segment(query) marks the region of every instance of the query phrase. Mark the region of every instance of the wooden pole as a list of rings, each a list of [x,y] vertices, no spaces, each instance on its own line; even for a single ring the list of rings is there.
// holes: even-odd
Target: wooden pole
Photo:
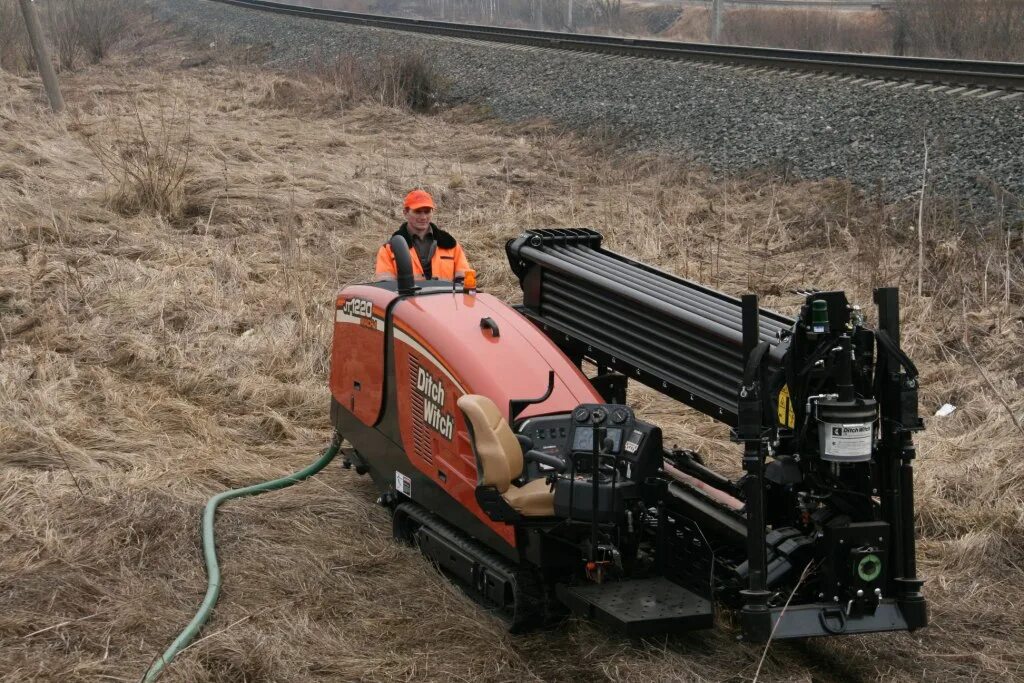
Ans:
[[[713,0],[711,27],[711,42],[716,44],[720,42],[721,31],[722,27],[722,8],[723,0]]]
[[[50,103],[53,113],[61,113],[65,107],[53,65],[50,60],[38,17],[32,0],[19,0],[20,5],[35,55],[38,69],[42,78]]]

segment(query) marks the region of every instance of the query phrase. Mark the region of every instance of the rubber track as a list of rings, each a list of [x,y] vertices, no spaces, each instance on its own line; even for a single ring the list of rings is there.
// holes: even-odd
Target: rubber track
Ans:
[[[492,604],[471,586],[464,586],[465,591],[479,604],[490,609],[497,608],[513,633],[523,632],[540,625],[546,620],[541,587],[532,572],[518,568],[501,556],[468,536],[456,527],[411,501],[397,505],[394,515],[403,514],[421,525],[432,529],[451,543],[474,558],[489,569],[511,581],[514,593],[512,611]],[[456,581],[458,585],[463,586],[463,581]]]

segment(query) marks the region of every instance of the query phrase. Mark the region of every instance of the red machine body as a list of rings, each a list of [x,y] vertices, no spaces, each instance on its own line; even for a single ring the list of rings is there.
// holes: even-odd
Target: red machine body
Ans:
[[[337,295],[330,383],[334,424],[355,444],[378,485],[392,486],[413,500],[429,498],[431,511],[457,525],[466,511],[511,549],[516,547],[515,526],[489,520],[473,495],[478,484],[477,466],[464,418],[455,403],[465,393],[481,394],[493,400],[508,421],[510,401],[543,397],[552,371],[555,381],[549,398],[526,408],[519,418],[572,411],[578,404],[602,401],[590,382],[553,342],[517,311],[487,293],[453,292],[450,284],[435,291],[426,288],[414,297],[401,298],[389,283],[350,286]],[[390,444],[361,447],[367,429]]]
[[[915,564],[911,433],[923,428],[917,413],[917,369],[899,348],[898,292],[890,287],[875,292],[880,327],[873,330],[841,291],[811,294],[795,320],[761,308],[753,294],[739,300],[602,249],[600,234],[585,229],[530,230],[505,245],[509,261],[523,288],[523,304],[514,308],[464,282],[414,281],[409,247],[400,235],[390,241],[398,269],[397,280],[347,287],[337,297],[331,367],[331,417],[336,433],[348,443],[342,464],[372,477],[397,541],[416,546],[430,561],[515,630],[534,628],[572,612],[636,636],[712,627],[716,601],[738,612],[744,638],[753,641],[916,629],[927,625],[927,610]],[[626,400],[633,380],[722,422],[743,445],[744,478],[735,481],[707,467],[695,452],[664,446],[662,428],[637,416]]]

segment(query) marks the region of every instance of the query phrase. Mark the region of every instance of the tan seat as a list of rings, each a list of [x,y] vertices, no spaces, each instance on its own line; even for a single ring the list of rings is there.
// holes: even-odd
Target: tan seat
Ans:
[[[554,492],[544,479],[536,479],[521,486],[516,486],[511,482],[522,475],[524,459],[521,447],[512,430],[493,402],[487,396],[468,394],[458,398],[457,404],[470,426],[471,439],[476,456],[478,472],[478,486],[493,486],[510,506],[523,516],[554,516]]]

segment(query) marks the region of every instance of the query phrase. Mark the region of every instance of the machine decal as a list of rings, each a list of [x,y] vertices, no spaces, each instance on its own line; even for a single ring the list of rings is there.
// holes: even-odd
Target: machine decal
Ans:
[[[345,303],[341,310],[348,314],[359,317],[366,318],[370,318],[373,316],[372,307],[372,302],[364,299],[356,298],[352,298]]]
[[[442,382],[438,379],[433,377],[424,369],[420,367],[417,374],[416,389],[423,397],[423,418],[425,423],[446,439],[451,441],[454,429],[454,420],[452,415],[444,411],[445,399],[445,392]]]
[[[458,388],[461,393],[470,393],[465,387],[431,351],[418,341],[398,327],[396,326],[394,330],[394,338],[403,342],[411,347],[435,366]]]
[[[400,471],[396,470],[395,473],[395,487],[396,491],[411,498],[412,496],[412,485],[411,478],[401,473]]]
[[[382,314],[375,314],[372,302],[358,298],[353,298],[346,301],[343,306],[337,309],[336,316],[336,322],[343,323],[358,324],[363,327],[378,331],[382,331],[383,319]]]
[[[828,431],[823,434],[824,446],[822,452],[824,456],[845,457],[853,457],[862,456],[865,452],[870,456],[872,451],[873,433],[873,423],[861,423],[859,424],[824,424]]]
[[[795,417],[788,385],[783,385],[778,395],[778,424],[782,427],[787,427],[791,429],[795,427]]]

